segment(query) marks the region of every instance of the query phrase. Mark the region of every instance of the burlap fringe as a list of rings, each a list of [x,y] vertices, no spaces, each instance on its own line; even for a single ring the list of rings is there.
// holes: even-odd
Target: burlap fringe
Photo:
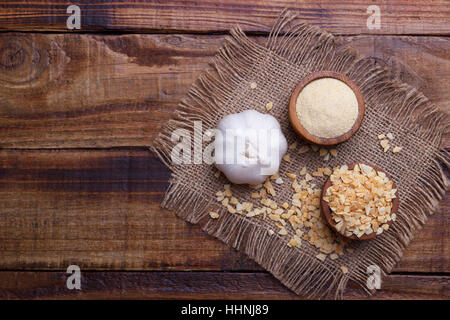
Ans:
[[[450,121],[449,115],[442,113],[420,92],[408,85],[392,79],[388,71],[378,66],[373,59],[361,56],[351,48],[337,49],[338,40],[332,35],[315,27],[302,23],[295,23],[295,16],[286,10],[276,22],[264,47],[250,41],[238,27],[231,30],[232,39],[227,39],[212,63],[214,70],[201,76],[190,90],[186,100],[182,101],[176,115],[162,131],[151,148],[169,168],[174,169],[170,163],[171,135],[174,130],[181,128],[192,131],[192,121],[201,120],[208,126],[212,127],[210,114],[220,107],[220,102],[231,98],[234,90],[243,79],[242,71],[251,68],[256,57],[255,53],[264,50],[273,52],[291,63],[300,64],[312,70],[330,70],[346,74],[358,84],[367,102],[385,105],[380,111],[390,115],[393,120],[436,147],[435,159],[429,170],[420,174],[417,191],[409,203],[402,203],[402,214],[393,226],[394,233],[383,237],[372,244],[377,248],[367,253],[359,265],[366,266],[374,264],[381,267],[383,274],[389,273],[400,259],[414,232],[426,222],[428,216],[433,213],[449,186],[444,169],[449,167],[449,154],[439,147],[444,133],[448,132]],[[371,293],[366,287],[367,274],[364,268],[355,268],[346,275],[331,265],[324,264],[297,248],[289,248],[284,241],[277,236],[269,236],[266,229],[238,215],[222,213],[219,221],[205,220],[202,227],[205,231],[246,254],[271,273],[284,284],[298,294],[316,298],[333,296],[341,298],[349,279],[356,281],[366,292]],[[208,214],[213,202],[183,184],[182,178],[174,174],[162,206],[176,211],[177,215],[192,223],[198,223]]]

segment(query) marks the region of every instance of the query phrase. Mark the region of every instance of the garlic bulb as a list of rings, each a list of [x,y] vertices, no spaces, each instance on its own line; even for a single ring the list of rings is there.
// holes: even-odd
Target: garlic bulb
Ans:
[[[219,122],[215,138],[215,164],[218,169],[223,172],[230,181],[237,184],[257,184],[261,183],[269,176],[274,174],[278,171],[281,159],[287,150],[287,142],[281,130],[278,122],[273,116],[260,113],[254,110],[247,110],[240,113],[227,115]]]

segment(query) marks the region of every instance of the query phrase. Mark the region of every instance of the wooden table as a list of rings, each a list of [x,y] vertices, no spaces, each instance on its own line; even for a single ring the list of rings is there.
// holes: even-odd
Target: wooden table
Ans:
[[[3,1],[0,8],[0,298],[184,298],[299,299],[248,258],[205,234],[196,226],[185,222],[159,207],[169,178],[169,171],[147,148],[165,121],[171,117],[178,103],[218,49],[231,26],[237,23],[256,41],[265,41],[269,27],[283,7],[297,11],[304,20],[343,36],[345,42],[393,69],[396,76],[421,90],[442,109],[450,112],[450,7],[448,1],[378,1],[381,11],[381,30],[369,30],[366,26],[368,1],[254,1],[222,0],[137,2],[117,1],[78,1],[81,11],[81,31],[66,29],[67,6],[77,1]],[[416,236],[392,274],[383,281],[382,288],[372,299],[450,298],[450,198],[447,194],[436,213]],[[73,264],[80,266],[82,273],[82,290],[66,289],[66,268]],[[344,296],[350,300],[367,297],[352,285]],[[445,146],[450,148],[450,138],[445,136]]]

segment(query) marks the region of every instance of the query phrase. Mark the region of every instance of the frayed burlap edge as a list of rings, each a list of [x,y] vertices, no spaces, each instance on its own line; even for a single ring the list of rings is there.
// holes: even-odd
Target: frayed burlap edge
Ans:
[[[241,71],[251,68],[256,58],[255,52],[266,51],[295,64],[299,63],[311,70],[330,70],[346,74],[359,85],[367,102],[374,101],[379,105],[386,105],[379,111],[386,113],[399,125],[413,130],[418,137],[436,147],[434,158],[427,171],[421,174],[413,201],[405,205],[403,219],[396,222],[395,242],[391,236],[374,243],[376,250],[361,257],[361,265],[377,265],[381,267],[383,275],[390,272],[411,240],[414,232],[422,227],[428,216],[432,214],[448,188],[448,181],[443,168],[449,168],[449,156],[441,147],[442,135],[447,132],[450,123],[448,115],[439,111],[423,94],[405,83],[392,79],[389,71],[377,65],[373,59],[363,57],[351,48],[337,49],[338,41],[334,36],[318,28],[302,23],[296,23],[294,15],[285,10],[275,24],[264,47],[247,38],[238,27],[231,30],[232,38],[227,38],[212,62],[213,70],[202,75],[191,88],[186,99],[181,102],[175,115],[162,130],[151,148],[173,172],[170,156],[172,146],[171,135],[174,130],[182,128],[192,131],[192,122],[202,120],[207,127],[213,127],[209,114],[220,107],[218,101],[227,101],[242,82]],[[292,255],[292,250],[278,237],[269,236],[266,228],[239,215],[221,214],[218,222],[206,219],[210,207],[215,201],[215,197],[208,198],[195,192],[183,182],[183,178],[173,174],[162,207],[173,210],[182,218],[191,223],[200,223],[205,231],[249,256],[297,294],[316,298],[332,296],[340,299],[349,280],[355,281],[369,294],[374,293],[366,288],[367,271],[358,267],[347,275],[330,267],[299,249]]]

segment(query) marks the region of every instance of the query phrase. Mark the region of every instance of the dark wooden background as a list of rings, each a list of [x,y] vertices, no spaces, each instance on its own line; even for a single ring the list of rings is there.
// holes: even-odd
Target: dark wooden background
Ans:
[[[347,43],[393,69],[396,76],[421,90],[443,110],[450,112],[450,6],[448,1],[253,1],[223,0],[137,2],[125,1],[60,1],[42,2],[36,1],[2,1],[0,8],[0,298],[192,298],[299,299],[249,259],[205,234],[196,226],[188,224],[159,207],[170,173],[147,148],[165,121],[171,117],[179,101],[219,47],[231,26],[237,23],[257,41],[264,42],[270,26],[282,8],[292,8],[306,21],[342,36]],[[394,272],[383,281],[382,288],[372,299],[450,298],[450,249],[449,226],[450,198],[447,194],[434,215],[411,243]],[[78,264],[82,271],[82,291],[70,291],[65,287],[67,265]],[[81,6],[81,31],[66,30],[66,8],[70,3]],[[367,8],[371,3],[381,5],[381,30],[367,30]],[[352,285],[344,296],[349,299],[366,298],[363,293]],[[450,148],[450,138],[445,136],[445,146]]]

